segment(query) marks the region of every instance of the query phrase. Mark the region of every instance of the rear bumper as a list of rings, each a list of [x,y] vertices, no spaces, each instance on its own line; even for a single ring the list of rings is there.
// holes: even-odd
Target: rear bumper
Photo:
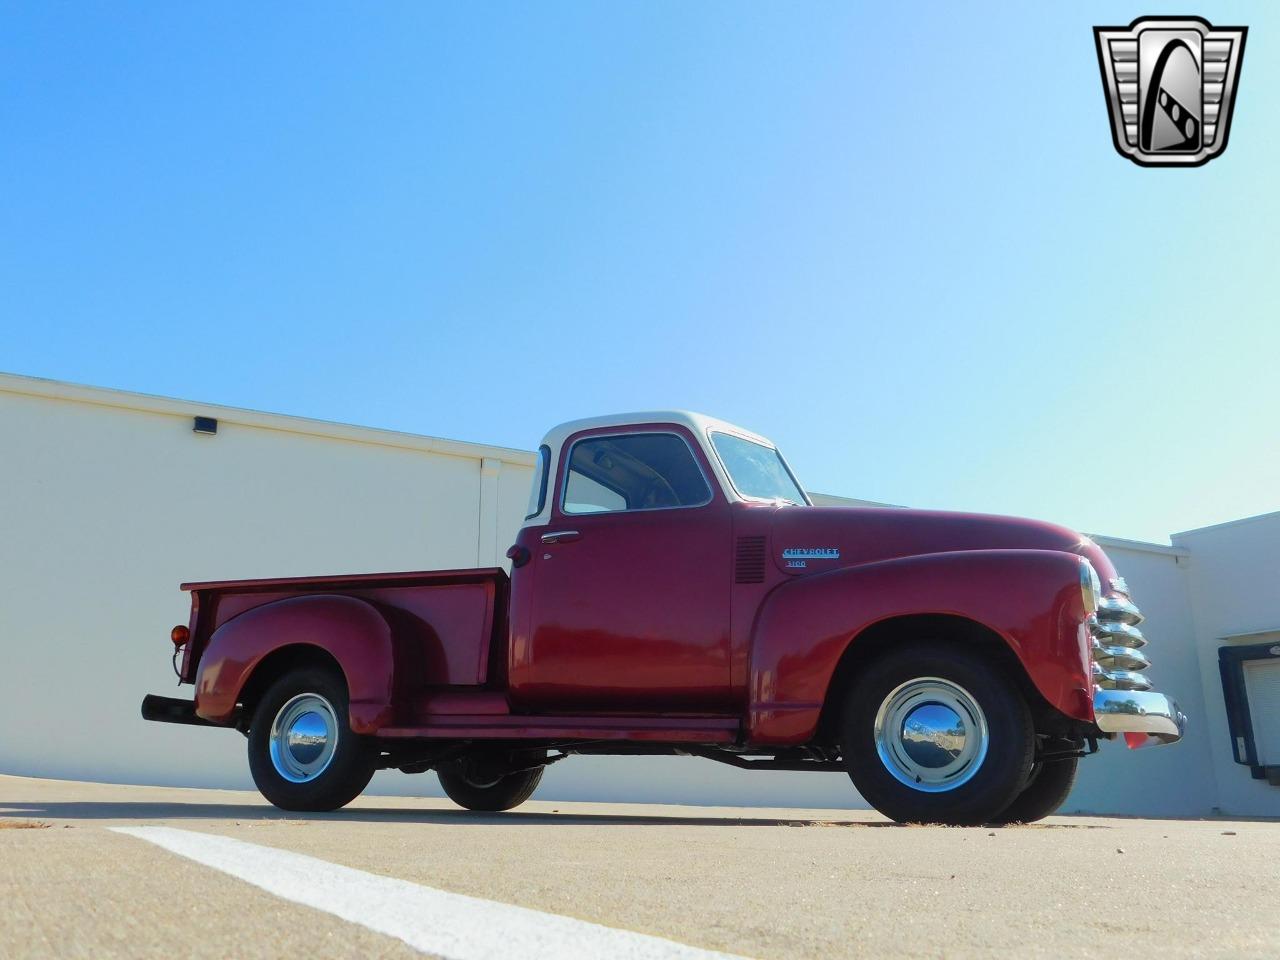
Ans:
[[[151,695],[146,695],[142,701],[141,712],[143,719],[156,722],[208,726],[224,726],[197,716],[194,701]]]
[[[1183,737],[1187,719],[1171,697],[1151,691],[1108,689],[1095,688],[1094,701],[1095,724],[1105,734],[1122,734],[1129,748],[1176,743]]]

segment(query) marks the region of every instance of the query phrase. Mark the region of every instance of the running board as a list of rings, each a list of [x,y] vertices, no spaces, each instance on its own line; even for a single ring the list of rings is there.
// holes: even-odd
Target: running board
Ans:
[[[735,718],[665,718],[606,716],[549,716],[441,715],[419,726],[381,728],[376,735],[383,738],[408,739],[606,740],[675,743],[719,744],[737,742],[741,722]]]
[[[690,748],[684,751],[689,755],[712,760],[742,769],[749,769],[801,772],[809,771],[830,772],[847,772],[847,765],[842,761],[795,757],[787,758],[773,757],[752,759],[720,749]]]

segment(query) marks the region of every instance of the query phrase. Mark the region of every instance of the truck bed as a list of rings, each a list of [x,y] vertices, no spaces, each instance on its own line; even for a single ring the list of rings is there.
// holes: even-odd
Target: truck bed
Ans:
[[[505,632],[508,576],[501,568],[465,569],[190,582],[180,586],[192,594],[191,637],[182,665],[182,679],[192,681],[200,658],[217,628],[253,609],[278,600],[307,595],[324,594],[354,597],[367,600],[396,622],[397,635],[414,649],[405,652],[420,663],[422,680],[431,684],[479,687],[504,674],[503,651],[496,638]]]

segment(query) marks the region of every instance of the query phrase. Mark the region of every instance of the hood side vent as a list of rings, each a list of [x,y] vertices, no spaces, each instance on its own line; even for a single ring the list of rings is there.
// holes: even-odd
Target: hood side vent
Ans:
[[[742,584],[763,583],[765,578],[766,536],[744,536],[737,539],[735,563],[735,583]]]

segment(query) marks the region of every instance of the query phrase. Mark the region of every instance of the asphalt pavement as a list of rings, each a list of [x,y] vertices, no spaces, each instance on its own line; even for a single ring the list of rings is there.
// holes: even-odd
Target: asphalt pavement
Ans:
[[[270,808],[256,793],[103,785],[0,776],[0,957],[350,957],[485,956],[480,941],[510,921],[532,940],[513,955],[561,955],[555,935],[590,955],[591,937],[626,930],[638,934],[635,956],[705,956],[707,950],[755,958],[910,957],[1276,957],[1280,950],[1280,821],[1188,821],[1063,817],[1028,826],[1001,828],[903,827],[866,811],[715,808],[532,801],[514,812],[490,815],[465,812],[442,800],[367,796],[338,813],[301,817]],[[379,920],[379,904],[403,899],[402,907]],[[445,919],[428,925],[419,915],[438,908]]]

